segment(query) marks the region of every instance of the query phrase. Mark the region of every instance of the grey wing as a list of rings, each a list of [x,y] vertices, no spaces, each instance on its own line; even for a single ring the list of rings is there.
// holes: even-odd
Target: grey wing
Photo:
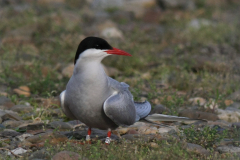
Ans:
[[[76,118],[72,113],[68,107],[65,102],[65,96],[66,98],[65,93],[66,95],[66,91],[65,89],[62,93],[61,91],[60,98],[61,107],[64,113],[68,118],[76,120]]]
[[[133,97],[129,90],[128,89],[129,86],[125,83],[122,82],[120,83],[117,81],[109,77],[108,76],[109,87],[111,87],[114,91],[114,92],[109,98],[108,97],[104,103],[103,108],[106,115],[115,123],[120,126],[131,125],[135,122],[136,116],[136,109],[133,101]]]
[[[136,121],[140,121],[139,120],[144,118],[148,116],[151,111],[151,104],[147,101],[143,102],[134,102],[134,103],[136,110]]]
[[[136,115],[136,110],[133,102],[130,96],[129,96],[127,92],[117,92],[119,93],[115,93],[108,98],[107,99],[104,103],[103,108],[106,115],[116,124],[120,126],[133,125],[131,124],[135,123]]]

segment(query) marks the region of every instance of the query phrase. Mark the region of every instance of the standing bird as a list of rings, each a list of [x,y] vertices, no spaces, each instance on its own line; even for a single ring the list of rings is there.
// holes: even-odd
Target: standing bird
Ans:
[[[156,120],[173,121],[190,120],[187,118],[157,114],[149,115],[151,108],[150,102],[146,101],[141,103],[137,102],[134,102],[132,95],[128,89],[129,85],[123,82],[119,82],[107,76],[100,62],[106,57],[110,55],[120,55],[131,56],[129,53],[113,47],[105,40],[97,37],[86,37],[79,45],[75,56],[74,65],[75,63],[73,74],[66,87],[66,90],[61,93],[60,97],[62,109],[66,116],[72,119],[79,120],[84,123],[89,127],[87,137],[86,135],[86,140],[90,140],[91,128],[97,128],[105,130],[109,130],[105,141],[106,145],[110,143],[111,130],[116,128],[119,126],[126,126],[131,125],[137,121],[144,118],[149,121]]]

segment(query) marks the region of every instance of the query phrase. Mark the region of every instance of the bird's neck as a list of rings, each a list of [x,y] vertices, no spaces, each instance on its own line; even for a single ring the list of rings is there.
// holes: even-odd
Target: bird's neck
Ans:
[[[96,83],[95,82],[97,81],[101,83],[105,83],[103,82],[107,81],[107,77],[105,72],[101,63],[101,59],[79,59],[75,65],[74,70],[74,75],[82,80],[92,82]]]

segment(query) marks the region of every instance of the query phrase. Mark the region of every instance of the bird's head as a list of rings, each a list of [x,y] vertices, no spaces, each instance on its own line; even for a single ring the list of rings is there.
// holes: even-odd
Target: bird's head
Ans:
[[[108,44],[109,43],[105,40],[97,37],[88,37],[81,41],[78,47],[75,57],[74,64],[76,64],[76,63],[79,58],[88,59],[98,59],[102,60],[106,56],[115,54],[116,55],[120,55],[131,56],[130,54],[126,52],[119,49],[115,48]]]

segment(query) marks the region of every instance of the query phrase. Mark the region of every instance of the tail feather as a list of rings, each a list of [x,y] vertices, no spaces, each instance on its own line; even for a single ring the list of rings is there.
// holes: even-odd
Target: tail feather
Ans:
[[[151,104],[147,101],[143,102],[134,102],[134,103],[136,110],[136,121],[140,121],[139,120],[144,118],[148,116],[151,110]]]
[[[153,115],[148,115],[145,119],[148,121],[152,122],[157,121],[166,121],[164,122],[169,121],[204,121],[206,120],[196,119],[192,119],[185,117],[172,116],[168,115],[160,114],[151,114]]]

